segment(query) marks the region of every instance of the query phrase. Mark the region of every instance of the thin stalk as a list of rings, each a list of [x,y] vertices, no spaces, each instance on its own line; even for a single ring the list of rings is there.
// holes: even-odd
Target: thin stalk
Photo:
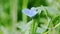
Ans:
[[[0,26],[1,24],[1,20],[3,19],[1,19],[4,9],[3,11],[4,6],[3,8],[3,2],[1,0],[0,5]]]
[[[17,26],[16,27],[17,22],[17,0],[10,0],[10,8],[11,14],[12,26],[12,34],[17,34],[17,32],[16,28]]]
[[[32,26],[31,33],[32,34],[36,34],[37,24],[34,19],[32,24],[31,28]]]
[[[57,28],[60,24],[59,22],[57,25],[56,24],[54,28]]]
[[[27,8],[28,2],[28,0],[23,0],[23,2],[22,9],[23,9]],[[23,14],[22,15],[22,19],[26,24],[27,20],[27,16]]]
[[[54,25],[56,26],[54,27],[53,28],[54,34],[56,34],[56,32],[55,28],[56,28],[59,26],[60,26],[60,23],[56,24],[58,25]],[[50,28],[48,31],[43,34],[46,34],[52,30]]]
[[[3,15],[1,15],[3,10],[1,4],[0,6],[0,26],[1,24],[1,19],[2,21],[1,16]]]

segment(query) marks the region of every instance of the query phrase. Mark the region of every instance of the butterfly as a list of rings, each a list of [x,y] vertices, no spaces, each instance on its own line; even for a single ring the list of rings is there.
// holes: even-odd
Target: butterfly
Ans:
[[[38,12],[36,10],[33,6],[31,9],[26,9],[22,10],[22,14],[23,13],[28,16],[31,17],[35,16]]]

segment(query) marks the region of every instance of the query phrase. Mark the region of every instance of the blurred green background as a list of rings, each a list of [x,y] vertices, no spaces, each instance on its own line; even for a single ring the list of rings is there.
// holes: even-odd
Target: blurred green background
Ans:
[[[59,28],[60,24],[60,0],[0,0],[0,34],[60,34],[60,26]],[[32,7],[38,8],[39,11],[40,10],[44,8],[44,10],[42,10],[40,14],[35,15],[33,18],[33,20],[29,17],[23,14],[22,11],[22,10],[26,8],[31,9]],[[41,9],[40,9],[37,7],[41,7]]]

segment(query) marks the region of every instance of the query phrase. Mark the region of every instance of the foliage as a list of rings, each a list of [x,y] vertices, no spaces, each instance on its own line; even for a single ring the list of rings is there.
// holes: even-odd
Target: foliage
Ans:
[[[60,0],[0,0],[0,34],[60,34],[60,26],[59,28],[60,24]]]

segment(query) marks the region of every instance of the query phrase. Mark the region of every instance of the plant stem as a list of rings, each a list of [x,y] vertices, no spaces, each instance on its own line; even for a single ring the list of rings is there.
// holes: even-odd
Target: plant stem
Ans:
[[[32,26],[31,34],[36,34],[37,24],[34,19],[32,24],[31,28]]]
[[[28,2],[28,0],[23,0],[23,2],[22,9],[23,9],[27,8]],[[27,22],[27,16],[23,14],[22,13],[22,18],[25,23]]]
[[[12,34],[17,34],[17,31],[16,33],[17,30],[16,29],[17,25],[16,27],[17,21],[17,0],[10,0],[10,6],[11,14],[12,26]]]
[[[59,22],[57,25],[56,24],[54,28],[57,28],[60,24]]]

